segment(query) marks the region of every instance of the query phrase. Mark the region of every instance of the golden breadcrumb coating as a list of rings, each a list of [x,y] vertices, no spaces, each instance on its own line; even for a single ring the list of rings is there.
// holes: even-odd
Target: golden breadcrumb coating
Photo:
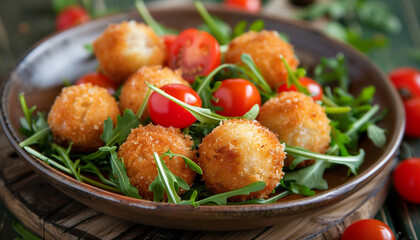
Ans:
[[[260,110],[257,120],[260,121],[262,125],[267,127],[272,131],[277,134],[279,139],[283,142],[289,145],[302,147],[308,150],[319,153],[324,153],[328,149],[331,138],[330,135],[331,128],[329,124],[329,120],[323,108],[313,101],[311,97],[307,96],[299,92],[289,91],[281,93],[264,103]],[[313,160],[306,160],[297,166],[304,166],[313,163]],[[288,167],[292,159],[288,158],[285,162],[285,166]]]
[[[145,66],[140,69],[129,77],[122,87],[120,97],[120,109],[122,113],[126,109],[131,109],[135,114],[143,102],[150,88],[144,83],[146,81],[160,88],[165,85],[174,83],[183,84],[189,86],[189,83],[182,78],[180,71],[173,71],[169,68],[158,66]],[[145,118],[148,116],[148,111],[145,111],[142,117]]]
[[[84,152],[94,151],[105,143],[99,138],[103,131],[103,124],[109,115],[115,124],[117,116],[120,112],[116,101],[105,88],[94,86],[89,83],[86,84],[76,85],[68,87],[62,89],[61,93],[57,96],[48,115],[48,122],[54,138],[54,141],[61,145],[67,146],[73,141],[72,150]]]
[[[293,71],[299,66],[299,62],[295,55],[292,45],[280,38],[277,32],[273,31],[262,30],[261,32],[257,32],[251,31],[241,35],[230,42],[229,48],[225,55],[225,63],[237,63],[241,62],[241,55],[245,53],[249,54],[253,59],[256,65],[260,70],[263,76],[269,85],[274,88],[287,81],[288,74],[285,66],[280,57],[282,55]]]
[[[252,121],[243,119],[233,119],[225,121],[204,138],[202,142],[199,146],[199,156],[198,161],[203,171],[202,180],[204,180],[207,188],[214,193],[221,193],[237,189],[258,181],[263,181],[267,184],[263,190],[246,195],[236,196],[229,199],[232,201],[242,201],[248,199],[267,197],[279,183],[284,174],[282,170],[285,154],[284,150],[285,146],[279,142],[276,135],[256,121]]]
[[[106,30],[93,42],[93,48],[95,55],[99,62],[101,70],[113,80],[118,83],[124,82],[128,76],[137,71],[140,67],[148,65],[161,65],[164,63],[166,56],[166,47],[163,41],[151,28],[144,24],[133,21],[125,22],[127,21],[116,24],[110,24]]]
[[[131,184],[137,188],[140,194],[144,199],[153,200],[153,192],[149,192],[149,186],[155,179],[158,173],[156,163],[152,153],[156,152],[159,156],[166,152],[170,149],[174,153],[182,155],[191,159],[195,159],[195,151],[191,149],[193,144],[190,136],[182,134],[180,129],[171,127],[168,128],[157,125],[150,124],[144,127],[140,125],[138,128],[132,130],[127,139],[120,147],[118,151],[118,157],[122,158],[125,164],[127,170],[127,174],[130,179]],[[195,178],[196,173],[188,168],[181,157],[174,157],[171,159],[166,155],[163,159],[165,164],[172,173],[186,181],[191,186]],[[181,194],[184,190],[180,189]]]

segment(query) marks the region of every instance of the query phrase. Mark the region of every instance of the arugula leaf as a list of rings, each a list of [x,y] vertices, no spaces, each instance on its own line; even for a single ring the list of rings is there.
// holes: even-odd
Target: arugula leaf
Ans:
[[[269,95],[273,95],[273,91],[263,77],[260,71],[256,65],[255,64],[252,58],[249,54],[245,53],[241,55],[241,60],[247,67],[246,71],[248,69],[250,70],[245,72],[250,76],[257,87],[264,93]]]
[[[317,160],[314,164],[298,170],[290,172],[286,172],[283,178],[283,182],[288,182],[292,181],[301,186],[306,186],[310,189],[326,190],[328,189],[328,185],[327,181],[323,178],[323,174],[326,168],[330,166],[329,162]]]
[[[64,9],[70,6],[77,5],[79,5],[80,4],[78,0],[52,0],[52,5],[55,13],[57,14],[61,12]]]
[[[155,151],[153,155],[156,162],[158,174],[154,181],[149,185],[149,191],[152,191],[154,194],[154,201],[161,201],[163,198],[165,191],[168,198],[168,203],[173,203],[180,204],[181,200],[178,194],[180,187],[186,190],[190,189],[188,184],[181,178],[173,174],[167,167],[164,162]]]
[[[306,196],[311,196],[315,195],[315,191],[312,190],[308,187],[304,185],[299,184],[293,181],[286,181],[286,182],[282,179],[280,182],[281,186],[289,191],[289,192]]]
[[[100,138],[105,142],[105,146],[109,147],[113,146],[117,144],[121,144],[125,141],[132,129],[138,127],[140,123],[136,116],[130,109],[125,109],[123,116],[118,115],[117,118],[115,128],[113,128],[114,125],[112,120],[109,116],[104,122],[103,133]],[[103,159],[108,156],[108,152],[97,150],[99,151],[86,155],[82,156],[82,160],[92,160]]]
[[[288,191],[284,191],[284,192],[278,194],[274,196],[267,199],[252,199],[241,202],[226,203],[229,205],[238,205],[255,204],[263,204],[276,203],[279,199],[291,194],[293,192]]]
[[[196,206],[202,205],[210,203],[214,203],[218,205],[226,205],[227,203],[227,199],[230,197],[240,195],[247,195],[253,192],[259,191],[264,189],[266,185],[264,181],[258,181],[260,182],[255,182],[241,188],[223,193],[217,194],[214,195],[196,202]]]
[[[235,26],[231,37],[232,39],[237,37],[241,35],[247,31],[248,22],[244,20],[238,22]],[[251,31],[259,32],[260,31],[264,29],[265,22],[263,20],[259,19],[250,24],[249,29]]]
[[[130,180],[127,175],[124,163],[121,159],[118,158],[116,150],[116,146],[111,147],[105,146],[107,147],[103,147],[99,148],[99,150],[105,152],[109,152],[110,154],[110,163],[112,170],[112,175],[115,176],[116,183],[118,184],[118,188],[121,190],[124,195],[135,198],[140,198],[142,197],[138,194],[138,190],[132,185],[131,186]]]
[[[383,147],[386,143],[386,141],[385,130],[381,128],[374,124],[369,124],[367,131],[368,138],[372,140],[373,144],[377,147]]]
[[[291,85],[295,85],[299,92],[303,93],[306,95],[310,96],[310,91],[299,82],[299,78],[302,77],[299,73],[301,71],[297,70],[298,71],[294,72],[292,70],[282,55],[281,58],[281,59],[283,63],[286,68],[288,73],[287,86],[290,87]],[[307,73],[303,74],[304,75]]]
[[[41,240],[42,238],[37,235],[33,233],[22,225],[21,223],[14,219],[12,222],[12,226],[15,231],[23,238],[21,239],[28,240]]]
[[[331,83],[335,81],[338,81],[340,88],[347,92],[348,86],[350,81],[348,75],[348,70],[345,63],[345,59],[343,53],[338,53],[335,58],[328,58],[322,57],[319,65],[317,65],[314,71],[314,79],[322,85],[326,85]]]
[[[178,34],[178,31],[174,29],[168,28],[161,24],[155,21],[151,15],[150,14],[146,6],[142,0],[135,0],[135,5],[139,13],[148,26],[150,26],[156,34],[160,36],[174,34]]]

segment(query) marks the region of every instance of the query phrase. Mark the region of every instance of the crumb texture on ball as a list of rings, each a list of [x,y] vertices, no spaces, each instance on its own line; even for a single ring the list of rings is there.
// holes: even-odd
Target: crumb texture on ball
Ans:
[[[241,63],[241,54],[246,53],[250,55],[258,68],[260,69],[261,73],[269,85],[274,88],[287,81],[288,74],[285,66],[280,57],[283,56],[285,60],[291,68],[292,70],[296,70],[299,62],[294,53],[293,46],[282,39],[277,32],[273,31],[262,30],[261,32],[250,31],[241,35],[233,40],[231,42],[225,56],[225,62],[230,63]]]
[[[129,77],[122,87],[120,97],[120,109],[122,113],[126,109],[131,109],[135,114],[143,102],[150,88],[145,84],[145,80],[146,81],[160,88],[161,87],[168,84],[174,84],[172,83],[183,84],[189,87],[189,83],[182,78],[180,71],[174,71],[166,67],[156,66],[147,66],[143,67]],[[148,116],[148,111],[145,111],[142,117],[145,118]]]
[[[324,153],[328,149],[331,138],[330,133],[331,129],[330,122],[323,108],[315,102],[310,97],[298,92],[288,91],[290,92],[283,92],[272,98],[263,104],[257,119],[261,124],[277,134],[279,139],[288,145],[302,147],[308,150],[319,153]],[[299,166],[304,166],[314,161],[305,161]],[[287,158],[285,166],[289,166],[291,158]]]
[[[156,163],[152,153],[156,152],[159,156],[170,150],[174,153],[182,155],[191,159],[195,159],[195,151],[191,149],[193,144],[190,136],[182,134],[180,129],[171,127],[168,128],[157,125],[150,124],[144,127],[140,125],[138,128],[132,130],[127,139],[120,147],[118,151],[118,157],[122,158],[125,164],[127,170],[127,174],[130,179],[131,184],[137,188],[140,194],[144,199],[153,200],[153,192],[149,192],[149,186],[155,179],[158,173]],[[195,178],[196,173],[188,168],[182,158],[177,156],[170,159],[167,155],[163,159],[165,164],[172,173],[184,180],[191,186]],[[180,188],[180,193],[184,192]]]
[[[127,77],[143,66],[154,65],[161,65],[164,63],[166,56],[166,48],[163,41],[151,28],[144,24],[133,21],[126,21],[118,24],[110,24],[106,30],[94,41],[93,48],[95,55],[99,62],[100,67],[103,72],[116,82],[120,83],[124,82]]]
[[[264,189],[246,196],[236,196],[229,199],[232,201],[240,201],[248,199],[267,197],[279,183],[284,174],[282,170],[283,165],[283,161],[285,157],[284,146],[270,130],[260,125],[257,121],[253,121],[242,119],[231,119],[223,122],[204,138],[199,147],[199,156],[198,161],[203,171],[202,180],[204,180],[207,188],[214,193],[221,193],[237,189],[258,181],[263,181],[267,184]]]
[[[54,138],[54,141],[63,146],[67,146],[72,142],[72,150],[84,152],[94,151],[104,144],[100,137],[103,132],[103,123],[109,116],[115,124],[117,116],[120,112],[116,100],[108,93],[107,89],[89,84],[81,84],[63,88],[61,92],[56,98],[48,115],[48,122]]]

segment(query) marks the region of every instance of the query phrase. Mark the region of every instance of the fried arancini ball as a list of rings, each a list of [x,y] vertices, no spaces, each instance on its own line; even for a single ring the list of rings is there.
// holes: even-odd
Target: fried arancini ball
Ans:
[[[145,66],[140,69],[129,77],[122,87],[120,97],[120,109],[122,113],[126,109],[131,109],[135,114],[143,102],[150,88],[145,84],[145,80],[146,81],[160,88],[165,85],[175,83],[183,84],[189,86],[189,83],[182,78],[180,71],[173,71],[169,68],[158,66]],[[148,111],[144,111],[143,118],[146,118],[148,115]]]
[[[330,135],[331,128],[329,124],[329,120],[323,108],[313,101],[311,97],[299,92],[287,91],[279,94],[275,97],[270,99],[262,105],[257,119],[263,126],[267,127],[272,131],[277,134],[280,141],[292,146],[302,147],[308,150],[319,153],[324,153],[328,149],[331,138]],[[306,160],[297,166],[301,167],[305,166],[314,162],[313,160]],[[285,162],[285,166],[288,167],[293,159],[288,157]]]
[[[288,74],[285,66],[280,57],[282,55],[292,70],[295,70],[299,64],[299,62],[294,53],[293,46],[285,41],[274,31],[264,30],[260,32],[251,31],[241,35],[230,42],[229,48],[225,55],[225,63],[241,63],[241,54],[245,53],[249,54],[253,59],[256,65],[260,70],[267,83],[273,88],[287,81]]]
[[[173,153],[182,155],[191,159],[195,158],[195,152],[192,148],[193,142],[190,136],[182,134],[180,129],[171,127],[168,128],[157,125],[150,124],[144,127],[140,125],[138,128],[132,130],[127,139],[120,147],[118,151],[118,157],[122,158],[125,164],[127,170],[127,174],[130,179],[131,184],[137,188],[141,196],[145,199],[153,200],[153,192],[149,192],[149,186],[155,179],[158,173],[156,163],[152,153],[156,152],[159,156],[169,150]],[[165,164],[172,173],[184,180],[191,186],[195,178],[196,173],[188,168],[182,158],[177,156],[171,159],[166,155],[163,159]]]
[[[61,145],[67,146],[73,141],[72,150],[83,152],[95,151],[99,147],[104,144],[100,137],[103,132],[103,123],[109,116],[115,124],[117,116],[120,112],[116,101],[105,88],[94,86],[89,83],[86,84],[76,85],[68,87],[62,89],[61,93],[57,96],[48,115],[48,122],[54,138],[54,141]]]
[[[282,170],[284,157],[285,159],[284,145],[280,143],[275,134],[256,121],[252,121],[243,119],[231,119],[223,122],[204,138],[202,142],[199,146],[199,155],[198,162],[203,171],[202,180],[204,180],[207,188],[214,193],[221,193],[237,189],[258,181],[263,181],[267,184],[263,190],[246,195],[231,197],[230,201],[242,201],[248,199],[267,197],[279,183],[284,174]]]
[[[166,48],[163,41],[151,28],[144,24],[133,21],[125,22],[127,21],[117,24],[110,24],[106,30],[93,42],[93,48],[95,55],[99,62],[101,70],[118,84],[124,82],[127,77],[139,69],[140,67],[148,65],[162,65],[166,57]]]

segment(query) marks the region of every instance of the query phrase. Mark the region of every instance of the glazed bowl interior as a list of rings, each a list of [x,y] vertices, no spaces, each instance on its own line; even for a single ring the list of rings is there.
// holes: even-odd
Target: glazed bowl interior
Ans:
[[[2,125],[12,144],[23,158],[28,161],[33,169],[48,179],[51,183],[70,196],[89,206],[109,214],[132,221],[166,227],[196,229],[202,230],[223,229],[223,225],[230,220],[246,219],[250,221],[244,225],[230,226],[234,229],[242,229],[277,223],[273,220],[286,215],[297,215],[316,208],[320,208],[339,201],[355,192],[377,175],[393,158],[403,135],[404,123],[404,114],[402,104],[396,92],[383,74],[362,54],[343,44],[328,38],[305,24],[271,16],[253,15],[213,8],[209,8],[210,12],[233,26],[241,20],[253,21],[259,19],[264,19],[266,29],[279,31],[288,35],[302,66],[308,68],[310,72],[322,57],[333,57],[340,53],[344,53],[351,81],[350,92],[357,95],[364,86],[372,85],[376,87],[375,103],[380,105],[382,110],[389,109],[388,116],[378,125],[387,130],[387,144],[382,148],[377,148],[367,140],[362,140],[361,146],[366,152],[365,160],[358,175],[338,180],[326,175],[331,189],[319,193],[315,196],[297,199],[289,198],[275,204],[242,206],[203,206],[195,208],[190,206],[178,206],[171,204],[150,202],[130,198],[93,187],[79,182],[47,165],[43,162],[29,155],[17,146],[24,138],[19,133],[19,120],[23,115],[17,96],[23,92],[29,106],[37,105],[37,110],[47,112],[63,85],[63,79],[73,82],[84,73],[95,71],[98,64],[93,55],[83,47],[93,42],[109,24],[134,19],[140,21],[139,15],[135,12],[126,13],[101,19],[49,37],[37,44],[22,60],[10,74],[3,88],[1,100],[2,114]],[[201,16],[191,7],[183,7],[175,9],[159,8],[151,9],[152,14],[156,20],[170,27],[181,29],[196,27],[202,23]],[[186,225],[173,223],[172,221],[186,218],[193,219]],[[204,227],[207,220],[219,223],[220,227]],[[140,219],[146,216],[151,220],[147,222]],[[274,221],[255,221],[262,218]],[[162,220],[152,220],[158,217]],[[130,213],[137,214],[133,217]]]

